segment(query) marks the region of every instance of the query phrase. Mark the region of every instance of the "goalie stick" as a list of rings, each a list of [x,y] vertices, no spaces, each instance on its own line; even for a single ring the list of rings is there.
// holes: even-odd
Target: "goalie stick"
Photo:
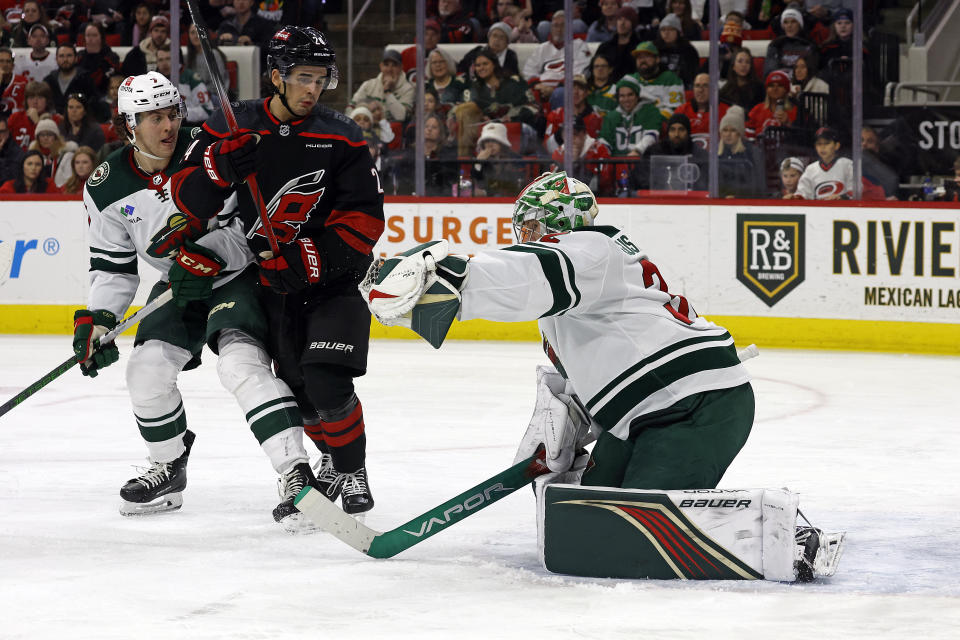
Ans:
[[[204,60],[216,90],[226,122],[231,134],[239,133],[239,127],[226,89],[219,73],[218,66],[209,39],[207,28],[195,0],[186,0],[189,13],[197,31]],[[279,244],[271,225],[255,174],[251,174],[246,180],[247,187],[254,202],[257,207],[260,220],[274,256],[280,256]]]
[[[473,514],[528,484],[536,477],[550,472],[544,462],[544,452],[542,448],[537,454],[518,463],[402,525],[385,532],[376,531],[346,513],[312,487],[305,487],[294,500],[295,506],[319,527],[359,551],[371,557],[382,559],[392,557]]]
[[[533,481],[536,477],[550,472],[544,461],[545,451],[542,445],[537,453],[400,526],[385,532],[374,530],[343,511],[314,488],[307,486],[295,497],[294,505],[320,528],[357,550],[371,557],[381,559],[390,558],[477,512]],[[756,345],[752,344],[737,352],[739,360],[745,361],[760,354]],[[595,440],[591,433],[577,448],[581,448]]]
[[[78,363],[77,356],[75,355],[69,358],[38,380],[9,400],[0,407],[0,416],[2,416],[17,406]],[[172,299],[172,290],[168,289],[150,301],[141,309],[124,320],[100,339],[101,345],[114,341],[116,337],[140,321],[158,308]]]

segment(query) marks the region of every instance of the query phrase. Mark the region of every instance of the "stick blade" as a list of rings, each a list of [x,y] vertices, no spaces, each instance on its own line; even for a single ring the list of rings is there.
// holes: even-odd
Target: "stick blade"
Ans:
[[[362,553],[367,554],[373,542],[380,534],[343,511],[319,492],[308,486],[303,489],[294,500],[295,507],[319,527]]]

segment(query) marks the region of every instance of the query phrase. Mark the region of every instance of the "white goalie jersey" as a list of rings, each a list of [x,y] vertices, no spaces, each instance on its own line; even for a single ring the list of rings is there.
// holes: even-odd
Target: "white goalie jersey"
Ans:
[[[150,175],[141,171],[132,160],[132,147],[127,146],[115,152],[93,171],[85,186],[83,196],[89,223],[88,235],[90,250],[90,290],[87,308],[108,310],[121,318],[133,300],[139,285],[138,259],[144,260],[159,271],[165,279],[177,247],[167,248],[163,242],[165,235],[173,233],[187,219],[176,206],[170,191],[170,177],[177,169],[190,138],[185,129],[181,131],[174,159],[166,170]],[[215,286],[219,286],[240,274],[255,258],[248,248],[239,219],[223,214],[209,221],[206,234],[198,239],[197,243],[213,251],[227,263]],[[230,212],[229,201],[222,211]]]
[[[670,293],[657,267],[645,257],[621,230],[610,226],[596,226],[545,236],[539,240],[477,255],[469,260],[469,274],[462,289],[460,320],[483,318],[498,321],[538,320],[547,355],[572,386],[583,403],[601,427],[620,439],[628,438],[630,423],[638,416],[669,407],[684,397],[700,392],[733,387],[749,382],[750,376],[739,360],[733,339],[725,329],[698,316],[684,297]]]

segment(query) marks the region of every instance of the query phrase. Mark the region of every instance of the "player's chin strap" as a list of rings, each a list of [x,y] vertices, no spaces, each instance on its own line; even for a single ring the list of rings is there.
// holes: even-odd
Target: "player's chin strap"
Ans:
[[[139,147],[136,141],[135,136],[135,132],[132,132],[130,136],[128,136],[128,140],[136,152],[137,152],[148,158],[155,160],[166,160],[169,158],[164,158],[156,156],[150,153],[145,151]]]

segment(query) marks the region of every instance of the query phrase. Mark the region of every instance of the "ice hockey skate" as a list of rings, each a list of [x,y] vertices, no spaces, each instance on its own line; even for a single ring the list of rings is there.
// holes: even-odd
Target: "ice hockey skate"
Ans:
[[[826,533],[819,529],[811,526],[798,526],[796,534],[796,552],[795,569],[798,582],[810,582],[818,578],[831,576],[835,574],[843,549],[845,532],[835,533]]]
[[[329,453],[322,453],[321,457],[314,463],[313,469],[316,476],[317,484],[318,488],[325,497],[332,502],[335,502],[340,495],[342,489],[343,477],[333,466],[332,457]]]
[[[341,497],[343,511],[363,521],[364,514],[373,508],[374,502],[370,491],[365,466],[354,472],[339,474],[342,480]]]
[[[120,490],[122,501],[119,512],[125,516],[137,516],[150,515],[177,510],[183,505],[182,493],[187,483],[186,467],[195,435],[192,431],[186,430],[183,436],[185,450],[181,456],[170,462],[163,463],[155,462],[141,475],[128,481]]]
[[[293,504],[296,496],[307,485],[317,488],[317,483],[308,463],[304,462],[296,465],[278,478],[278,490],[282,501],[274,509],[272,513],[274,520],[282,526],[288,533],[294,534],[314,532],[318,530],[309,519],[305,518]]]

